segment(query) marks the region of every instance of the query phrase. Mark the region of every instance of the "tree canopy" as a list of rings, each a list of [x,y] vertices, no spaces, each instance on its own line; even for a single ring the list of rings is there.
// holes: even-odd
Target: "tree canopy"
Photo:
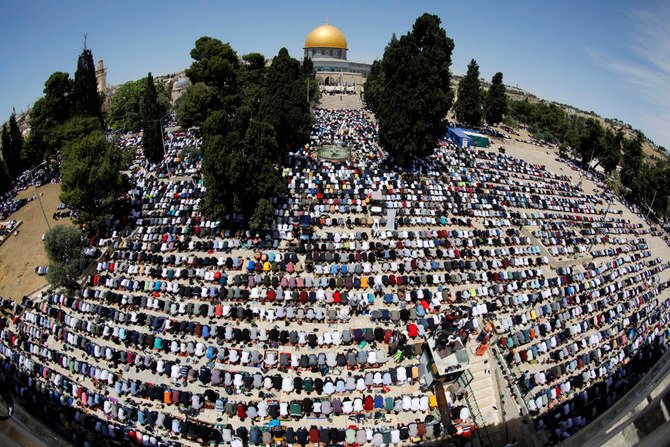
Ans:
[[[125,181],[120,172],[122,168],[122,154],[113,142],[107,140],[106,135],[100,129],[68,142],[63,146],[61,167],[62,181],[62,191],[59,199],[65,204],[72,208],[80,211],[80,220],[99,222],[109,215],[118,196],[125,189]]]
[[[264,56],[258,53],[245,54],[239,62],[236,52],[228,45],[206,36],[197,40],[191,54],[194,61],[186,73],[193,83],[175,106],[181,126],[199,125],[203,136],[202,155],[202,171],[206,192],[202,209],[205,217],[215,220],[223,219],[230,213],[242,213],[251,228],[266,229],[275,218],[271,199],[285,191],[286,186],[277,165],[286,153],[297,149],[308,141],[311,125],[306,80],[314,72],[301,66],[300,62],[290,57],[286,49],[281,49],[268,68]]]
[[[142,118],[140,114],[141,105],[147,83],[146,77],[138,80],[128,82],[118,87],[111,97],[110,101],[109,110],[106,117],[108,126],[115,130],[137,132],[141,130],[143,126]],[[164,116],[169,109],[168,93],[164,82],[154,82],[157,95],[157,100],[161,111],[160,116]]]
[[[494,75],[484,103],[484,117],[487,123],[492,125],[496,125],[502,122],[504,114],[507,113],[507,101],[506,88],[503,82],[503,74],[499,72]]]
[[[45,235],[44,242],[45,249],[49,263],[49,269],[47,275],[47,279],[52,286],[57,287],[66,286],[68,287],[74,284],[77,277],[82,273],[86,263],[83,252],[84,245],[81,232],[77,228],[60,225],[52,227]]]
[[[453,109],[457,120],[462,123],[475,128],[481,124],[482,116],[482,91],[479,76],[479,67],[476,61],[472,59],[468,66],[467,73],[459,82],[457,99]]]
[[[240,62],[237,54],[228,43],[224,43],[218,39],[205,36],[200,38],[195,42],[195,46],[191,51],[191,56],[194,61],[185,73],[193,84],[200,83],[212,88],[211,92],[216,94],[216,105],[225,108],[229,113],[233,113],[240,101],[240,94],[239,76]],[[185,94],[190,94],[190,87]]]
[[[157,164],[163,159],[164,152],[162,135],[163,129],[160,120],[163,116],[164,109],[160,105],[153,77],[150,72],[145,79],[145,84],[140,112],[143,126],[142,144],[145,157],[151,162]]]
[[[624,185],[631,186],[635,184],[641,170],[643,158],[642,143],[642,137],[640,133],[637,133],[634,139],[626,139],[623,144],[623,151],[621,173],[621,180]]]
[[[25,164],[22,158],[23,147],[24,143],[22,135],[16,118],[16,114],[12,113],[7,123],[3,124],[1,137],[2,151],[2,157],[6,166],[8,175],[12,178],[18,177],[25,170]]]
[[[198,127],[203,125],[209,116],[210,111],[216,110],[219,103],[216,97],[215,89],[206,85],[202,81],[189,86],[184,94],[175,102],[175,110],[180,125],[185,128],[194,126]]]
[[[318,82],[316,79],[316,70],[313,63],[312,59],[309,57],[304,57],[301,66],[302,71],[304,76],[308,81],[308,92],[309,102],[310,106],[315,106],[318,102],[321,95],[320,92]]]
[[[242,57],[242,63],[240,69],[240,83],[242,90],[242,102],[243,106],[247,107],[251,110],[253,114],[256,114],[260,105],[263,83],[267,72],[266,65],[266,59],[261,53],[248,53]]]
[[[80,116],[87,116],[96,117],[102,121],[101,105],[101,99],[97,89],[97,83],[92,53],[90,49],[84,48],[78,59],[74,82],[74,103],[76,114]]]
[[[306,90],[306,75],[302,70],[299,62],[290,56],[286,48],[282,48],[274,58],[265,78],[258,115],[261,120],[271,124],[274,128],[277,135],[278,152],[274,158],[278,160],[289,152],[295,151],[308,142],[311,129],[311,117]]]
[[[32,167],[52,156],[59,150],[57,134],[60,126],[74,115],[74,102],[73,98],[74,84],[67,73],[61,72],[55,72],[47,80],[43,91],[44,96],[36,101],[31,110],[29,119],[30,133],[23,150],[23,157],[28,167]]]
[[[453,40],[448,38],[439,18],[435,15],[423,14],[415,22],[411,31],[397,40],[394,35],[386,48],[382,60],[374,63],[364,88],[366,102],[378,118],[380,143],[396,161],[402,164],[409,164],[412,157],[427,155],[434,149],[439,139],[443,137],[446,129],[446,116],[452,105],[453,94],[450,88],[450,74],[451,57],[454,46]]]
[[[23,148],[22,158],[25,162],[26,167],[33,167],[54,156],[61,150],[65,140],[75,139],[73,132],[77,129],[81,130],[79,137],[92,130],[101,130],[103,125],[101,109],[101,99],[98,92],[92,53],[90,49],[84,48],[77,60],[77,67],[74,81],[70,78],[68,73],[58,72],[52,73],[45,83],[44,96],[35,102],[30,112],[30,134]],[[94,129],[91,121],[87,121],[85,125],[80,122],[75,126],[70,125],[64,132],[69,135],[64,139],[61,127],[73,117],[88,117],[97,119],[97,124]]]

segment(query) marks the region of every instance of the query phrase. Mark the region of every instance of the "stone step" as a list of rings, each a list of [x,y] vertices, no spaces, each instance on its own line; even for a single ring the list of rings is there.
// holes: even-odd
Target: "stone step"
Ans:
[[[359,96],[355,95],[329,95],[325,94],[321,96],[318,107],[326,109],[362,109],[362,104]]]
[[[470,363],[470,371],[474,374],[475,371],[480,371],[485,369],[489,367],[489,365],[483,362],[480,362],[476,363]]]
[[[483,384],[488,387],[492,387],[493,385],[493,379],[487,376],[482,376],[480,377],[474,377],[471,383],[472,388],[473,387],[478,386],[481,387],[482,383]]]
[[[498,407],[497,403],[497,399],[493,396],[487,396],[477,400],[477,405],[479,406],[480,410],[480,411],[484,411],[486,409],[492,409],[492,405]],[[496,410],[491,410],[494,411],[498,411]]]
[[[480,393],[485,394],[488,392],[493,392],[493,388],[492,383],[488,382],[481,382],[479,383],[470,385],[471,388],[473,393],[478,397]]]

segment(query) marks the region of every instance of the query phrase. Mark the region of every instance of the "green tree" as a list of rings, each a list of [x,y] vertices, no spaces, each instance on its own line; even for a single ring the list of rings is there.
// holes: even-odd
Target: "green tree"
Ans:
[[[479,78],[479,68],[476,61],[472,59],[468,66],[467,73],[459,82],[457,99],[454,108],[455,115],[458,121],[469,126],[480,126],[482,118],[482,91]]]
[[[235,109],[239,104],[240,98],[239,74],[240,62],[237,54],[228,43],[224,43],[217,39],[205,36],[198,39],[190,54],[194,61],[185,73],[193,84],[201,82],[207,86],[213,88],[217,96],[218,105],[226,109],[229,113],[233,113]]]
[[[54,135],[55,135],[54,139],[58,147],[62,147],[71,144],[79,139],[95,132],[103,130],[99,120],[94,117],[87,117],[75,116],[56,128]]]
[[[164,152],[162,134],[162,126],[160,122],[162,110],[161,110],[152,74],[148,73],[145,83],[143,99],[141,103],[141,115],[143,123],[143,130],[142,143],[145,157],[151,162],[157,164],[163,159]]]
[[[17,122],[15,113],[12,113],[7,123],[3,124],[1,137],[2,149],[2,154],[8,173],[11,178],[17,178],[24,170],[24,164],[22,159],[23,139],[20,129]]]
[[[604,130],[598,121],[592,118],[588,118],[585,123],[580,135],[579,142],[576,149],[580,157],[581,163],[583,168],[587,168],[592,159],[598,157],[605,152]]]
[[[635,184],[638,179],[643,159],[642,143],[643,137],[641,133],[637,132],[634,138],[625,138],[623,142],[623,149],[621,173],[621,180],[623,185],[632,189],[634,189]]]
[[[416,19],[411,32],[398,39],[392,38],[386,48],[379,66],[374,67],[364,87],[367,102],[378,117],[380,143],[398,163],[408,165],[413,157],[428,155],[435,147],[438,140],[444,136],[446,115],[452,105],[453,97],[450,87],[450,75],[451,56],[454,46],[453,42],[442,28],[440,19],[434,15],[425,14]]]
[[[258,115],[259,119],[273,125],[277,135],[277,140],[280,156],[297,149],[308,142],[311,129],[311,116],[306,95],[306,79],[301,69],[300,63],[296,59],[291,58],[286,48],[282,48],[274,58],[266,76]]]
[[[54,72],[45,83],[44,96],[37,100],[30,111],[29,121],[30,133],[23,149],[22,157],[28,167],[32,167],[53,156],[59,150],[57,134],[57,128],[74,115],[74,103],[73,98],[74,84],[67,73]]]
[[[1,135],[0,139],[3,162],[7,168],[10,177],[14,177],[11,173],[9,166],[13,157],[12,151],[12,144],[7,123],[4,123],[2,127]]]
[[[239,63],[236,52],[229,45],[206,36],[197,40],[191,55],[194,61],[187,73],[193,84],[175,107],[182,126],[199,125],[203,133],[202,158],[203,179],[206,189],[202,210],[207,219],[222,220],[229,212],[242,213],[256,229],[265,228],[274,216],[270,198],[284,191],[285,184],[275,163],[281,161],[280,128],[288,148],[296,138],[296,128],[301,131],[300,120],[306,117],[299,112],[306,112],[307,124],[305,139],[309,134],[309,107],[307,103],[305,77],[298,62],[290,58],[284,49],[268,69],[263,55],[256,53],[245,54]],[[274,121],[265,120],[264,116],[272,116]]]
[[[249,123],[245,133],[244,146],[244,152],[248,160],[249,166],[255,177],[248,177],[249,182],[246,188],[248,197],[255,203],[262,199],[268,199],[286,191],[286,186],[280,173],[273,162],[279,162],[277,134],[273,126],[268,123],[253,119]],[[248,216],[253,210],[251,206],[242,210]]]
[[[218,102],[214,89],[200,82],[188,87],[185,93],[176,101],[175,108],[176,113],[180,126],[184,128],[195,126],[202,126],[207,119],[211,111],[216,109]]]
[[[69,287],[75,284],[76,279],[83,271],[86,264],[83,252],[84,245],[81,233],[77,228],[60,225],[51,228],[45,235],[44,243],[49,265],[47,279],[52,286],[56,287],[60,287],[64,286]]]
[[[615,133],[609,129],[606,129],[604,137],[604,150],[598,157],[599,162],[602,166],[605,174],[609,175],[616,170],[621,158],[621,150],[624,136],[622,131],[620,130]]]
[[[225,135],[216,135],[205,137],[202,145],[203,155],[202,167],[203,179],[206,189],[203,205],[203,214],[210,219],[222,219],[229,212],[241,210],[245,199],[243,184],[245,177],[250,177],[246,159],[241,149],[241,138],[237,132],[232,131]]]
[[[11,179],[9,176],[6,165],[4,159],[0,159],[0,194],[7,192],[11,187]]]
[[[364,100],[367,106],[371,111],[379,116],[381,107],[383,103],[384,79],[384,75],[381,60],[375,60],[372,64],[368,77],[364,86]],[[392,42],[396,41],[395,34],[392,38]]]
[[[146,83],[145,78],[139,80],[128,82],[118,87],[111,97],[106,119],[109,127],[115,130],[138,132],[142,126],[142,120],[140,114],[140,105]]]
[[[503,82],[503,74],[499,72],[493,76],[490,88],[487,93],[484,105],[484,116],[487,122],[492,125],[496,125],[502,121],[504,115],[507,111],[507,101],[506,88]]]
[[[116,200],[125,187],[125,180],[120,173],[122,166],[122,154],[113,142],[108,141],[103,131],[96,131],[73,141],[63,147],[61,168],[62,180],[62,191],[60,195],[60,200],[72,208],[80,211],[80,221],[85,222],[93,222],[98,223],[103,220],[109,215]]]
[[[243,100],[243,107],[247,107],[251,110],[253,114],[256,114],[260,105],[263,84],[267,70],[265,57],[259,53],[250,53],[243,56],[239,76],[240,80],[240,84],[243,90],[242,94]]]
[[[310,57],[304,57],[302,63],[301,67],[303,75],[307,80],[308,84],[307,88],[308,92],[309,100],[309,104],[312,106],[316,105],[320,97],[320,92],[318,82],[316,79],[316,70]]]
[[[253,214],[249,220],[249,225],[251,229],[258,230],[264,230],[269,229],[274,221],[274,210],[271,203],[267,199],[261,198],[257,203],[256,208]]]
[[[247,124],[244,138],[240,137],[240,133],[232,127],[240,128],[240,124],[218,124],[219,129],[231,129],[223,135],[219,134],[207,137],[203,143],[203,163],[202,168],[206,191],[203,213],[211,219],[222,219],[228,212],[240,212],[249,218],[255,212],[261,199],[268,199],[285,191],[286,187],[280,173],[271,160],[277,159],[278,145],[275,131],[273,125],[253,119]]]
[[[74,82],[69,78],[69,74],[64,72],[54,72],[45,83],[44,94],[44,107],[39,112],[35,118],[52,127],[58,124],[62,124],[75,114],[74,91]],[[35,127],[31,121],[31,129]]]
[[[505,116],[506,122],[515,122],[527,125],[529,130],[536,138],[541,134],[543,139],[551,143],[565,142],[574,148],[578,145],[581,133],[585,125],[585,119],[580,116],[572,115],[570,118],[567,113],[557,105],[544,102],[531,102],[526,99],[522,100],[512,100],[508,101],[508,112]]]
[[[140,112],[141,104],[147,82],[146,77],[138,80],[128,82],[118,87],[115,91],[110,100],[109,110],[106,117],[110,128],[117,130],[137,132],[141,130],[143,124]],[[168,93],[164,82],[154,82],[157,95],[157,100],[161,111],[160,116],[165,115],[169,109]]]
[[[92,53],[90,49],[84,48],[78,59],[74,82],[74,93],[75,111],[77,115],[96,117],[102,121],[101,106],[101,99],[97,89],[97,81],[95,75],[95,68]]]

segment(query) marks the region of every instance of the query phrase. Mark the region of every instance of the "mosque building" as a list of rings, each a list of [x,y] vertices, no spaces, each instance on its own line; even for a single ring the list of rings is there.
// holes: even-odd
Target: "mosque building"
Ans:
[[[370,64],[348,61],[347,56],[348,46],[346,37],[338,28],[330,24],[326,20],[325,24],[314,29],[307,35],[304,46],[304,56],[312,59],[319,81],[325,85],[362,85],[369,74]]]

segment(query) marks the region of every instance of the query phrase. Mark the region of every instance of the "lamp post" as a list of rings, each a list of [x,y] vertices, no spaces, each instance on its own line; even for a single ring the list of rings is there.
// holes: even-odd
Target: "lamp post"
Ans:
[[[161,127],[161,136],[164,154],[164,156],[168,170],[168,175],[170,176],[172,175],[171,171],[170,164],[167,159],[167,151],[165,143],[164,134],[164,127],[162,121],[164,119],[169,116],[172,112],[167,112],[159,121],[159,123]]]
[[[652,209],[655,199],[657,193],[657,189],[656,189],[650,205],[649,206],[648,211],[646,215],[645,220],[648,221],[649,215]]]
[[[590,170],[590,165],[593,159],[595,150],[595,146],[594,145],[587,167],[587,171]],[[581,186],[584,174],[584,170],[581,171],[580,176],[578,184]]]
[[[36,187],[33,174],[34,171],[40,168],[48,162],[45,159],[44,161],[34,168],[29,171],[31,180],[31,182],[36,193],[39,205],[46,223],[49,230],[51,229],[51,227],[42,204],[41,200],[40,195]]]

